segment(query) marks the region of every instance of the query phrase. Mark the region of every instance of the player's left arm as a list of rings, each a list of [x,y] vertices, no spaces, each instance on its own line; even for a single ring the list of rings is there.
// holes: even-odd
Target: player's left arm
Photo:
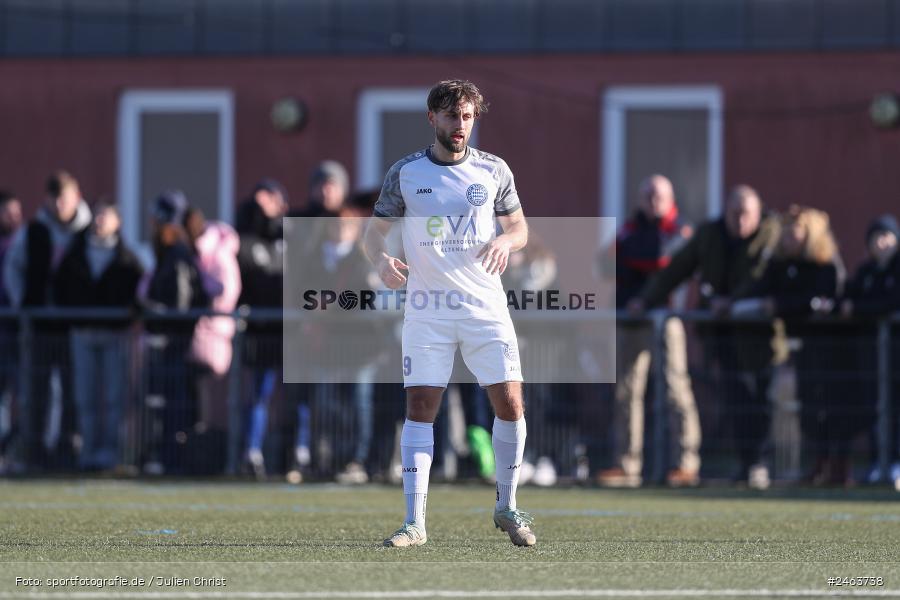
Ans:
[[[503,232],[485,245],[477,254],[477,258],[482,258],[482,264],[489,274],[502,274],[506,269],[510,253],[524,248],[528,240],[528,226],[522,208],[518,208],[509,214],[496,215]]]

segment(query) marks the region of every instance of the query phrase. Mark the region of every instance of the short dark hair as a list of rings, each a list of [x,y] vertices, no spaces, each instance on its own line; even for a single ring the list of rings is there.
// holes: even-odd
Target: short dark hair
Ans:
[[[121,214],[118,206],[108,197],[104,196],[95,202],[91,208],[92,214],[95,216],[104,211],[109,210],[113,212],[117,217],[121,219]]]
[[[427,104],[428,110],[432,112],[454,108],[462,102],[470,102],[474,105],[475,117],[480,116],[488,111],[488,105],[476,85],[469,81],[455,79],[442,81],[433,86],[428,95]]]
[[[756,190],[748,184],[738,184],[732,187],[728,195],[728,203],[748,197],[754,197],[761,203],[761,198]]]
[[[63,189],[70,186],[78,186],[77,180],[69,173],[63,170],[59,170],[51,174],[48,178],[46,185],[46,192],[55,199],[61,195]]]

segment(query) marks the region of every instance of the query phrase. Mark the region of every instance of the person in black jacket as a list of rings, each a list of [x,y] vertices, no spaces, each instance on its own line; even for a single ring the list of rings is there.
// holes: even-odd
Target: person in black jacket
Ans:
[[[78,181],[66,171],[57,171],[48,178],[46,186],[46,202],[27,226],[19,231],[9,247],[3,267],[4,288],[13,306],[32,307],[49,305],[53,297],[51,286],[53,275],[73,239],[91,225],[91,211],[82,198]]]
[[[242,287],[238,305],[265,308],[281,308],[283,300],[284,232],[282,221],[287,209],[287,193],[276,180],[262,179],[255,187],[251,194],[237,209],[235,228],[240,238],[238,261],[241,273]],[[281,364],[280,352],[272,358],[257,356],[262,351],[252,346],[245,353],[244,359],[254,366],[258,361],[265,366]],[[266,326],[258,323],[249,323],[247,332],[250,339],[256,334],[281,334],[281,321]],[[280,339],[278,345],[280,351]]]
[[[235,226],[241,240],[238,258],[243,284],[239,304],[254,307],[282,307],[282,295],[284,252],[282,217],[286,214],[288,200],[286,191],[276,180],[264,179],[257,183],[249,197],[238,207]],[[277,330],[280,334],[280,323]]]
[[[742,298],[762,275],[779,241],[781,224],[778,218],[766,210],[757,191],[744,183],[731,188],[723,216],[699,224],[688,242],[672,256],[669,265],[651,276],[638,297],[629,302],[629,308],[636,303],[638,308],[659,306],[667,302],[670,295],[677,287],[693,278],[698,278],[699,308],[712,311],[712,315],[721,319],[734,309],[734,301]],[[719,366],[719,376],[713,380],[722,391],[723,416],[731,425],[738,468],[734,481],[760,490],[770,486],[765,439],[770,426],[769,405],[766,393],[776,359],[772,344],[773,330],[770,323],[742,323],[718,320],[709,324],[698,323],[694,329],[703,341],[703,349],[708,362]]]
[[[844,484],[849,482],[849,443],[854,431],[850,424],[845,384],[849,382],[844,352],[839,341],[844,330],[827,326],[813,317],[830,314],[842,292],[845,273],[830,227],[828,216],[822,211],[793,205],[782,218],[782,235],[774,257],[769,263],[763,276],[749,295],[763,298],[762,306],[767,313],[783,320],[787,336],[799,339],[800,348],[794,356],[796,371],[798,396],[801,403],[801,428],[816,459],[809,479],[812,484]]]
[[[898,247],[900,228],[896,219],[891,215],[883,215],[871,222],[866,234],[866,242],[869,258],[861,264],[848,284],[845,296],[840,305],[840,312],[844,317],[858,317],[857,333],[859,340],[857,351],[847,357],[853,361],[857,372],[861,374],[857,382],[862,393],[854,395],[861,400],[856,417],[870,426],[870,438],[873,465],[867,477],[868,482],[874,483],[880,480],[883,474],[877,462],[876,453],[878,436],[874,415],[875,399],[877,392],[874,378],[862,375],[875,372],[873,365],[877,364],[875,319],[900,311],[900,253]],[[888,477],[900,491],[900,428],[897,423],[900,418],[900,383],[895,375],[891,383],[891,405],[888,439],[891,465]],[[891,374],[900,373],[900,354],[892,352]],[[896,333],[897,327],[892,327],[892,333]]]
[[[71,329],[70,342],[73,370],[72,385],[82,443],[79,456],[79,467],[85,470],[107,470],[116,466],[119,453],[119,432],[126,394],[132,338],[129,329],[132,319],[80,321]],[[126,247],[119,234],[120,218],[117,208],[110,204],[97,204],[91,228],[76,237],[55,273],[53,287],[55,304],[68,307],[131,308],[135,306],[137,289],[143,270],[136,256]]]
[[[7,449],[15,436],[18,425],[13,417],[18,387],[19,340],[17,323],[15,319],[0,320],[0,475],[16,468],[6,457]],[[14,193],[8,190],[0,190],[0,273],[5,262],[6,254],[22,225],[22,213],[21,202]],[[10,300],[6,292],[5,286],[0,280],[0,308],[7,310],[10,306]]]
[[[250,195],[237,209],[236,229],[240,237],[238,259],[243,285],[238,305],[262,309],[281,309],[283,301],[284,231],[282,219],[288,207],[288,193],[278,181],[267,178],[257,183]],[[268,408],[275,391],[282,363],[282,324],[280,320],[266,321],[249,320],[245,334],[243,352],[243,363],[253,371],[253,395],[246,409],[245,422],[246,426],[244,456],[245,465],[259,478],[265,477],[266,473],[262,445],[268,425]],[[305,465],[309,463],[309,452],[302,457]],[[304,419],[309,420],[308,411]]]
[[[56,171],[47,178],[45,202],[31,221],[17,232],[8,249],[3,266],[4,287],[12,306],[26,308],[50,307],[53,299],[52,282],[61,260],[73,240],[91,224],[91,212],[82,197],[78,181],[68,172]],[[20,416],[27,464],[31,470],[68,468],[74,465],[76,454],[76,416],[68,384],[70,364],[67,334],[68,326],[63,322],[51,320],[35,320],[33,324],[33,340],[30,367],[30,390],[26,408]]]
[[[200,272],[196,264],[189,240],[181,222],[188,207],[187,199],[180,190],[172,190],[163,193],[155,200],[152,218],[154,224],[153,245],[156,264],[142,293],[143,302],[151,309],[185,311],[196,308],[206,308],[209,304],[209,298],[203,287]],[[158,323],[148,324],[148,330],[160,333],[181,334],[192,334],[194,326],[193,320],[179,321],[172,323]]]
[[[196,322],[195,318],[155,319],[150,315],[144,328],[152,335],[147,337],[147,407],[162,413],[162,438],[157,440],[148,430],[143,469],[150,474],[181,471],[186,463],[185,451],[188,432],[195,421],[195,408],[192,404],[190,390],[191,375],[188,371],[188,352]],[[154,270],[139,285],[139,298],[147,309],[166,313],[184,312],[193,309],[209,308],[209,298],[203,287],[200,273],[181,222],[189,204],[182,191],[172,190],[161,194],[154,202],[152,217],[154,229],[153,242],[156,264]]]

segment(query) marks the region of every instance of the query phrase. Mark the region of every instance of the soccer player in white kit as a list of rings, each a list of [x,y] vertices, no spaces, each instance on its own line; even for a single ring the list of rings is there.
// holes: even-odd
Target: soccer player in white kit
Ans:
[[[448,79],[431,88],[427,102],[427,118],[436,131],[432,146],[403,158],[389,169],[366,234],[366,250],[386,287],[396,290],[407,283],[402,342],[402,366],[406,396],[406,420],[400,437],[406,514],[404,525],[383,542],[388,547],[418,546],[426,542],[425,514],[428,483],[434,448],[433,423],[451,374],[455,352],[459,348],[467,366],[486,390],[495,413],[492,438],[497,472],[497,494],[493,521],[518,546],[534,546],[536,539],[530,527],[533,518],[516,507],[516,490],[526,435],[518,344],[499,275],[506,269],[509,254],[527,245],[528,230],[512,175],[503,159],[467,146],[476,118],[487,110],[482,94],[472,82]],[[406,263],[388,253],[385,237],[399,217]],[[503,231],[496,236],[495,216]]]

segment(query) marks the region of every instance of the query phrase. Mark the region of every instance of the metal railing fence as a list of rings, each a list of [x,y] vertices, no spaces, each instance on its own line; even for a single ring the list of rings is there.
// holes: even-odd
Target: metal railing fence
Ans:
[[[129,310],[44,308],[0,311],[1,392],[7,403],[12,390],[16,403],[0,410],[0,455],[19,455],[26,472],[123,465],[132,472],[236,475],[246,468],[248,441],[256,437],[270,474],[302,466],[306,477],[331,478],[347,463],[363,461],[368,471],[392,479],[397,459],[396,424],[404,415],[401,384],[280,384],[282,353],[281,325],[284,318],[303,318],[277,309],[244,310],[225,315],[204,311],[137,314]],[[831,379],[835,393],[858,388],[858,396],[873,396],[873,461],[884,478],[896,453],[893,400],[898,390],[898,340],[891,330],[900,324],[900,314],[874,321],[850,321],[833,318],[803,321],[804,332],[821,330],[820,338],[807,337],[806,358],[771,367],[794,369],[803,385]],[[689,326],[689,365],[703,425],[705,465],[726,464],[738,444],[716,416],[731,399],[731,385],[749,374],[723,359],[730,344],[753,354],[771,339],[744,335],[741,328],[768,327],[772,319],[748,318],[721,320],[703,311],[654,311],[644,316],[599,314],[591,318],[617,318],[617,323],[650,327],[653,358],[666,354],[665,323],[677,316]],[[562,476],[586,478],[585,462],[595,471],[610,450],[613,386],[598,384],[526,384],[529,425],[529,455],[532,460],[551,455]],[[465,431],[469,425],[490,429],[488,401],[474,389],[462,388],[452,391],[437,436],[443,447],[435,464],[448,479],[464,474],[455,458],[466,454]],[[665,360],[651,360],[644,481],[663,482],[672,462],[668,415],[670,411]],[[196,319],[212,315],[232,317],[237,323],[230,369],[217,378],[185,359]],[[798,470],[799,440],[793,438],[774,460],[784,472]],[[779,431],[797,430],[777,419],[766,443],[779,442]],[[85,356],[96,356],[101,373],[86,373]],[[796,415],[796,402],[762,408]],[[75,446],[54,456],[52,450],[71,437]],[[297,464],[299,447],[309,450],[306,464]],[[719,476],[726,468],[707,466],[703,472]],[[541,319],[572,318],[558,314],[540,314]],[[840,328],[850,323],[859,327],[850,334]],[[118,403],[100,396],[122,395]],[[266,377],[275,377],[274,388],[267,387]],[[117,448],[115,457],[106,456],[111,446]],[[79,379],[93,380],[94,386],[79,383]]]

